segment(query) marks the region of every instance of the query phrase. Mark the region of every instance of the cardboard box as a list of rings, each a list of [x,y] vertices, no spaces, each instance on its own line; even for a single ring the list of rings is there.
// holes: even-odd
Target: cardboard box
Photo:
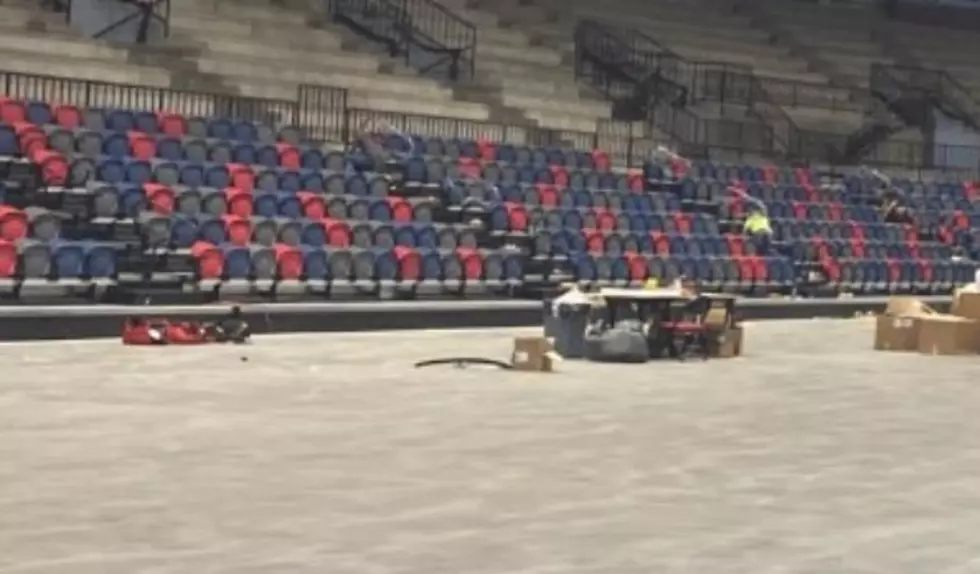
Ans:
[[[962,290],[954,295],[951,314],[976,321],[980,321],[980,292]]]
[[[742,355],[743,349],[743,340],[744,332],[741,325],[719,332],[712,348],[711,356],[718,358],[734,358]]]
[[[901,317],[886,315],[881,315],[876,318],[876,327],[874,345],[875,350],[896,351],[916,351],[918,348],[920,320],[915,317]]]
[[[884,313],[876,318],[876,326],[874,344],[875,350],[900,351],[916,351],[919,345],[920,318],[936,315],[935,311],[917,299],[908,297],[896,297],[889,300]]]
[[[918,350],[922,353],[934,355],[955,355],[974,354],[980,351],[980,323],[971,319],[950,315],[936,314],[918,319]]]
[[[553,349],[551,341],[544,337],[519,337],[514,339],[514,347],[511,358],[511,363],[515,370],[539,372],[552,372],[555,364],[560,359]]]

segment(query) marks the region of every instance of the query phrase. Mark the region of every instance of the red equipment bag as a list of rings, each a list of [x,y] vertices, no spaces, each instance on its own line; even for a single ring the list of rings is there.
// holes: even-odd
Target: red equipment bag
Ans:
[[[125,345],[164,345],[168,343],[167,337],[169,329],[168,321],[157,319],[150,320],[141,318],[129,318],[124,324],[122,334],[122,340]]]

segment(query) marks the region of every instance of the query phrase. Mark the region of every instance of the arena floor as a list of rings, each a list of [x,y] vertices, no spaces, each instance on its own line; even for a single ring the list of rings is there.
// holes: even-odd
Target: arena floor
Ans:
[[[124,348],[116,342],[26,343],[0,345],[0,573],[44,574],[391,574],[650,574],[669,573],[944,574],[980,572],[980,358],[943,358],[874,353],[868,320],[759,323],[748,326],[745,358],[727,361],[611,366],[565,362],[554,375],[443,367],[413,370],[415,359],[463,353],[507,357],[513,331],[471,331],[263,337],[250,347]]]

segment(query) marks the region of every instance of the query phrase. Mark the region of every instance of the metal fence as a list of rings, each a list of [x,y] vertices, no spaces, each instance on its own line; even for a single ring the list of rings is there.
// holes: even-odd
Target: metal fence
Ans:
[[[311,144],[346,144],[352,142],[360,131],[390,126],[405,133],[450,139],[481,139],[530,146],[558,146],[586,151],[598,148],[607,151],[618,166],[639,167],[658,143],[695,142],[689,152],[705,158],[761,154],[772,147],[773,131],[760,123],[702,118],[681,107],[660,106],[652,125],[668,137],[669,141],[659,141],[648,125],[640,130],[634,122],[602,121],[595,132],[547,129],[532,125],[507,124],[428,115],[407,114],[358,108],[349,105],[347,90],[329,86],[301,85],[294,100],[260,98],[229,94],[66,78],[45,75],[0,71],[0,95],[12,98],[85,108],[112,108],[174,113],[190,117],[219,117],[258,123],[277,131],[293,127]],[[891,141],[879,146],[865,159],[868,164],[917,169],[977,170],[980,159],[980,147],[939,145],[928,148],[920,142]],[[827,158],[827,150],[842,146],[841,135],[808,132],[794,146],[801,157]]]

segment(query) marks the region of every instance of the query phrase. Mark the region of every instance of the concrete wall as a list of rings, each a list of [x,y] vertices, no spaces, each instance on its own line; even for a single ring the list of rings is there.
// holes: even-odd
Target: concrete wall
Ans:
[[[101,38],[110,41],[122,43],[135,43],[141,19],[138,15],[141,10],[136,6],[116,0],[72,0],[71,17],[70,25],[86,36],[93,37],[112,25],[125,19],[130,16],[137,15],[133,19],[119,26]],[[148,31],[148,40],[159,39],[163,37],[164,27],[160,22],[154,19],[150,24]],[[158,14],[164,14],[164,3],[160,3],[155,9]]]

